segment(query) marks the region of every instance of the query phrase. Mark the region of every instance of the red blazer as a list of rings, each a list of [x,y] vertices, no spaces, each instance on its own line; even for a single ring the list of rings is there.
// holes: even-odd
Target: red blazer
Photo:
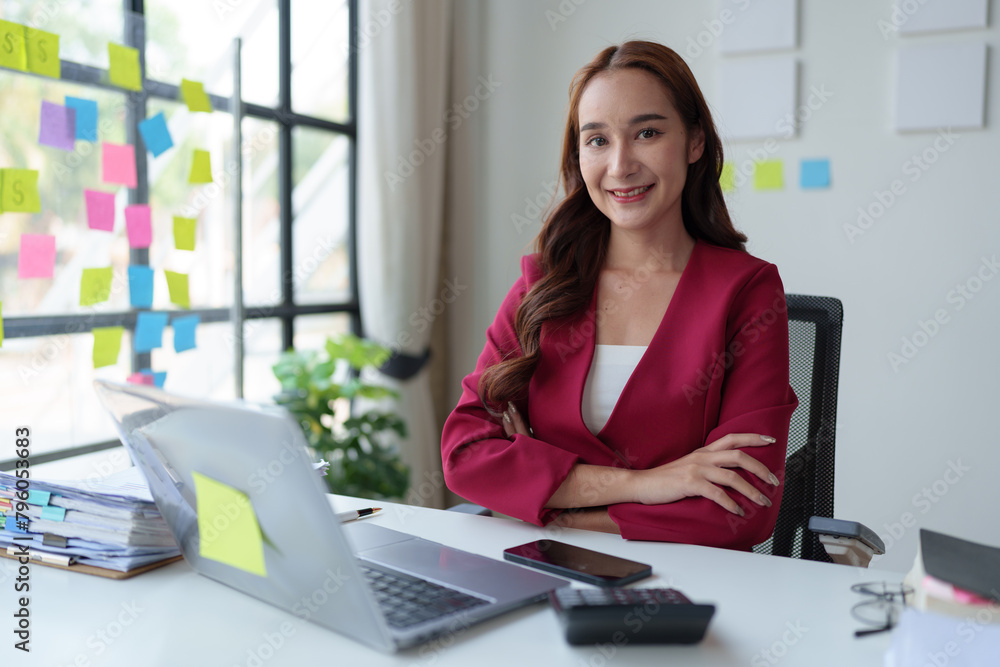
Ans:
[[[596,291],[589,309],[570,321],[543,325],[540,360],[530,383],[527,404],[517,406],[534,430],[534,437],[505,438],[500,420],[490,416],[478,399],[477,386],[484,368],[508,353],[521,354],[513,326],[514,313],[527,289],[542,275],[536,255],[522,258],[522,275],[509,292],[487,332],[487,342],[474,371],[464,379],[461,399],[445,423],[442,439],[443,470],[448,487],[461,496],[502,513],[542,526],[562,511],[543,508],[575,463],[648,469],[679,458],[734,431],[775,436],[776,444],[743,449],[783,480],[789,421],[798,402],[789,384],[788,327],[784,291],[776,267],[743,252],[716,247],[699,241],[695,246],[669,306],[647,350],[631,376],[603,430],[595,437],[582,422],[581,401],[594,350]],[[772,534],[780,504],[780,490],[739,468],[738,472],[774,501],[767,509],[726,488],[747,514],[743,518],[700,496],[660,505],[621,503],[607,508],[624,538],[700,544],[746,550]]]

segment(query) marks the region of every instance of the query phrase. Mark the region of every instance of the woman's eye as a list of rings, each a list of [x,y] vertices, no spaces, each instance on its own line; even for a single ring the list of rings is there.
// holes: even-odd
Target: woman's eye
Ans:
[[[602,146],[606,144],[606,140],[602,137],[593,137],[585,143],[588,145],[598,147]]]
[[[652,138],[660,133],[653,129],[645,129],[639,132],[639,136],[643,138],[648,139]]]

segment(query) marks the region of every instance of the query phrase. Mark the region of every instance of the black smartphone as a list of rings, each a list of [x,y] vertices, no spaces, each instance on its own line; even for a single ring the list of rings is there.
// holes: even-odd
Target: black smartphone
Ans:
[[[544,539],[505,549],[503,555],[505,560],[532,567],[561,576],[600,586],[620,586],[651,576],[652,570],[650,565],[556,541]]]

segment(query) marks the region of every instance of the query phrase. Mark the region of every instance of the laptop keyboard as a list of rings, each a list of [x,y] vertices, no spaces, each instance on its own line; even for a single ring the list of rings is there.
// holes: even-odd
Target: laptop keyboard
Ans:
[[[488,604],[487,600],[423,580],[372,568],[364,565],[359,565],[375,595],[389,625],[398,629],[404,629],[426,621],[438,618],[483,605]]]

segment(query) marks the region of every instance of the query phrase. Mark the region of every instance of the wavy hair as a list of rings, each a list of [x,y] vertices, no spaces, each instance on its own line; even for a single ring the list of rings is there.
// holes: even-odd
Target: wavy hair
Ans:
[[[589,306],[606,254],[611,228],[610,221],[591,200],[581,171],[579,152],[579,104],[586,86],[599,74],[630,68],[648,71],[661,81],[686,128],[688,137],[699,127],[705,135],[703,155],[688,167],[682,195],[682,216],[685,229],[695,239],[726,248],[745,250],[746,237],[734,228],[724,201],[719,181],[723,163],[723,148],[707,104],[690,69],[677,53],[663,45],[645,41],[631,41],[604,49],[575,74],[569,90],[569,107],[562,148],[560,183],[566,196],[547,215],[536,241],[543,275],[525,295],[515,314],[515,329],[522,354],[498,360],[484,371],[479,382],[479,395],[487,409],[494,413],[507,402],[523,399],[539,358],[543,323],[577,315]]]

